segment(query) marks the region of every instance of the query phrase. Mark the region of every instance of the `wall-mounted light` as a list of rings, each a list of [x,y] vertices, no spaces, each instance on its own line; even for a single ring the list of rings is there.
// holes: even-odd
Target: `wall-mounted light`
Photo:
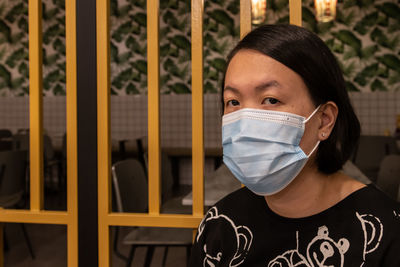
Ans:
[[[317,21],[322,22],[327,22],[331,21],[335,18],[336,14],[336,8],[337,0],[314,0],[315,7],[316,11],[316,17]]]
[[[267,0],[253,0],[251,1],[252,19],[252,24],[256,24],[255,25],[261,24],[265,21],[266,17],[266,10]]]

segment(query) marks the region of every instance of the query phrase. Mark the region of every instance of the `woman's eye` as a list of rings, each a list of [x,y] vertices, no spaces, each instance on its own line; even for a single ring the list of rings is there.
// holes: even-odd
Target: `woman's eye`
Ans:
[[[263,104],[271,104],[273,105],[279,103],[280,101],[275,98],[266,98],[263,100]]]
[[[235,100],[231,100],[227,101],[226,105],[229,106],[238,106],[240,104],[239,101]]]

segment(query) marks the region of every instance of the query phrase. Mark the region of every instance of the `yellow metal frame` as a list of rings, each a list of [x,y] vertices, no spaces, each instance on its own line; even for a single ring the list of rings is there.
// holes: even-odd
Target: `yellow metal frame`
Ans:
[[[97,52],[98,116],[98,171],[99,259],[99,266],[104,267],[111,266],[110,251],[110,226],[137,226],[197,228],[204,214],[204,179],[203,90],[203,22],[204,0],[192,0],[192,95],[193,199],[193,210],[192,215],[160,214],[160,138],[159,53],[159,0],[147,0],[148,72],[148,93],[149,177],[149,214],[129,213],[111,213],[110,182],[111,159],[110,130],[110,85],[109,10],[109,0],[97,0]],[[30,210],[22,210],[0,209],[0,267],[3,266],[2,223],[7,222],[54,224],[67,225],[68,267],[78,267],[78,218],[77,179],[77,121],[76,62],[76,0],[66,0],[66,25],[67,127],[67,211],[43,211],[43,138],[42,77],[42,6],[40,0],[29,0],[29,51],[30,103],[30,185],[31,205]],[[240,0],[240,38],[251,30],[251,0]],[[290,0],[290,23],[301,26],[301,0]]]
[[[204,146],[203,123],[203,24],[204,0],[192,0],[191,4],[192,74],[192,158],[193,207],[192,214],[187,215],[169,214],[160,214],[160,127],[159,54],[159,0],[147,0],[147,11],[148,99],[149,181],[149,213],[112,213],[111,208],[111,163],[110,114],[110,49],[109,0],[97,0],[97,57],[98,135],[98,186],[99,266],[104,267],[111,266],[110,247],[110,226],[133,226],[164,227],[197,228],[204,214]],[[243,38],[251,29],[251,0],[240,0],[240,37]],[[301,25],[301,0],[290,0],[290,22],[296,24]]]
[[[66,0],[66,50],[67,104],[66,108],[67,118],[67,190],[68,194],[67,203],[67,211],[47,211],[43,210],[43,136],[42,80],[42,2],[38,0],[29,0],[29,52],[30,112],[30,204],[30,210],[22,210],[0,209],[0,222],[36,223],[45,224],[58,224],[67,226],[67,241],[68,267],[74,267],[78,266],[78,226],[77,217],[78,213],[77,196],[77,134],[76,91],[76,15],[75,0]],[[1,253],[0,258],[0,266],[3,266],[3,256]],[[0,247],[2,247],[2,237],[0,240]]]

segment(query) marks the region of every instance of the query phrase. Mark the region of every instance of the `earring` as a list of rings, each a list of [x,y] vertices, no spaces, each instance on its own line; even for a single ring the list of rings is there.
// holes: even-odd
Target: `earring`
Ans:
[[[325,133],[320,134],[323,136],[321,137],[325,137]]]

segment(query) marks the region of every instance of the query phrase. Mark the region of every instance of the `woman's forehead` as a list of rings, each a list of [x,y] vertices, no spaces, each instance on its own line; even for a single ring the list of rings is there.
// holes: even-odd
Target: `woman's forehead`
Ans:
[[[241,50],[230,60],[225,77],[224,86],[234,88],[241,90],[241,88],[251,88],[256,89],[266,84],[273,84],[277,87],[281,87],[284,90],[293,89],[289,91],[296,92],[292,90],[296,88],[300,90],[307,90],[307,89],[301,77],[289,68],[276,60],[259,52],[252,50]]]

